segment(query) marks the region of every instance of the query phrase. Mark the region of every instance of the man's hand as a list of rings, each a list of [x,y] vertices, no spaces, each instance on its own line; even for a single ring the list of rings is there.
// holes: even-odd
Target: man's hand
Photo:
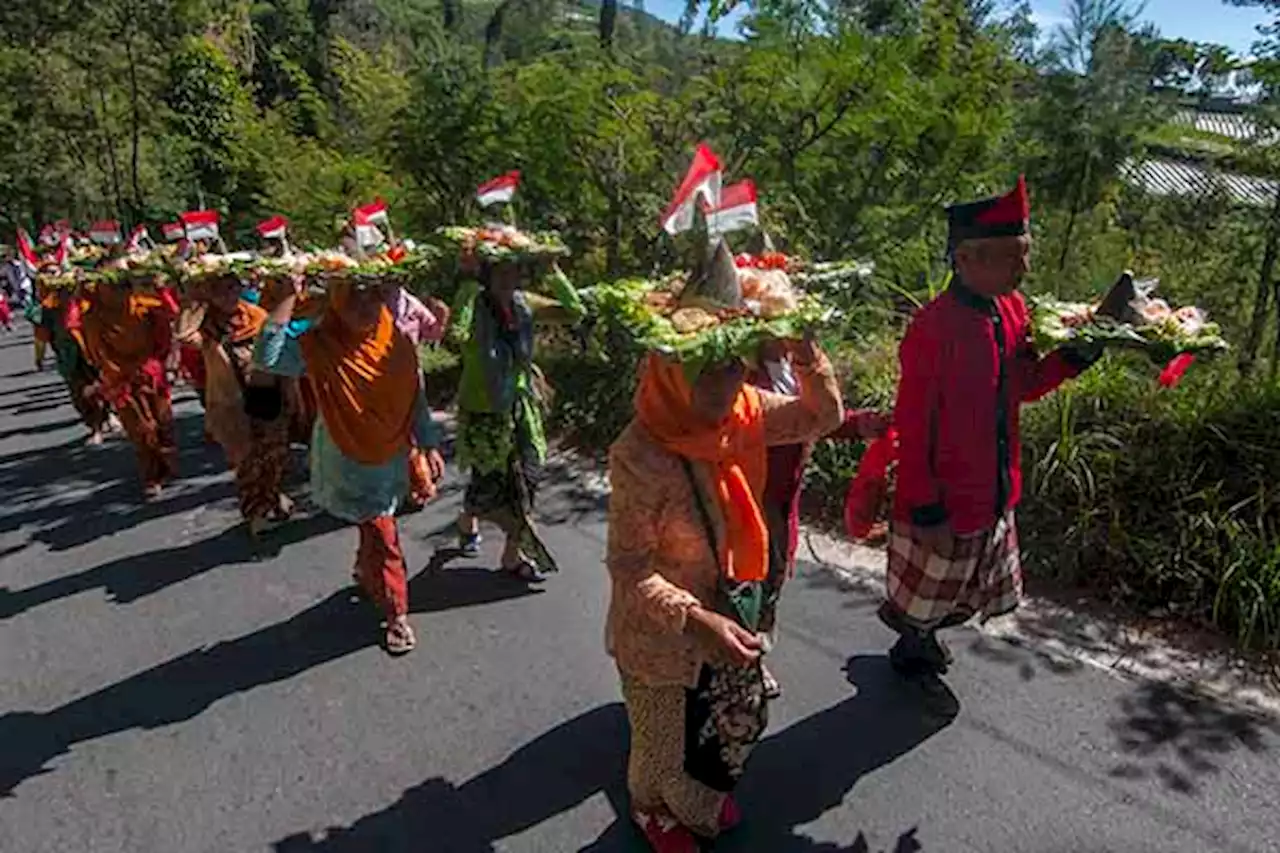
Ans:
[[[746,666],[758,660],[763,648],[763,642],[759,635],[752,633],[727,617],[701,607],[695,607],[688,614],[688,625],[708,655],[717,660],[735,666]]]
[[[891,425],[891,416],[881,412],[870,411],[858,414],[856,423],[858,434],[862,439],[869,440],[881,438],[887,433]]]

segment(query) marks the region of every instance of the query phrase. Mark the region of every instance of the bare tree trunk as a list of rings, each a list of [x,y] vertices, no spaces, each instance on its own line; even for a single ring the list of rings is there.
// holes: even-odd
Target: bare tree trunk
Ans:
[[[125,50],[128,64],[131,105],[131,186],[133,195],[130,225],[136,225],[143,217],[143,199],[139,177],[141,121],[140,112],[140,93],[135,56],[133,49],[133,33],[131,25],[124,40]]]
[[[505,16],[513,0],[503,0],[495,8],[485,28],[484,67],[489,68],[495,67],[500,62],[500,44]]]
[[[1270,313],[1274,284],[1274,271],[1280,246],[1280,192],[1277,192],[1271,211],[1263,260],[1260,271],[1253,312],[1247,336],[1241,351],[1240,368],[1242,375],[1249,375],[1254,367],[1267,319]]]
[[[451,32],[456,30],[461,18],[461,0],[442,0],[443,12],[443,22],[445,30]]]
[[[607,51],[612,51],[614,40],[618,10],[617,0],[602,0],[600,9],[599,24],[599,34],[601,47]]]
[[[116,215],[123,209],[123,195],[121,187],[120,171],[115,149],[115,142],[108,128],[107,116],[108,112],[105,89],[102,85],[98,85],[97,89],[102,116],[102,134],[110,167],[111,183],[113,192]]]

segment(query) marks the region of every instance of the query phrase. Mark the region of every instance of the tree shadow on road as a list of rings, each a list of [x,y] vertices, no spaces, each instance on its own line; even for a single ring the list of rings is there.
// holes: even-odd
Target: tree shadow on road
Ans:
[[[135,728],[154,729],[192,719],[219,700],[241,692],[292,678],[312,668],[378,644],[378,613],[366,603],[355,600],[350,590],[341,590],[287,620],[246,635],[188,653],[45,713],[13,712],[0,717],[0,797],[10,796],[21,782],[45,771],[46,764],[80,743]],[[529,595],[533,591],[486,571],[457,570],[444,573],[421,573],[410,582],[410,608],[413,613],[433,612],[494,602]]]
[[[628,730],[624,706],[613,703],[582,714],[529,742],[500,764],[461,784],[436,777],[406,791],[397,802],[348,826],[293,834],[273,845],[276,853],[391,853],[429,849],[436,853],[494,853],[499,841],[536,826],[603,792],[618,817],[600,837],[581,849],[597,853],[648,849],[631,823],[624,783]],[[860,778],[914,748],[950,721],[922,711],[882,658],[854,658],[849,676],[857,681],[859,693],[832,708],[798,722],[764,741],[757,749],[740,792],[748,822],[717,844],[717,850],[746,850],[785,853],[881,853],[861,831],[847,846],[815,841],[795,834],[795,829],[839,805]],[[923,850],[913,827],[899,836],[889,853],[917,853]]]
[[[292,520],[257,543],[250,539],[242,524],[233,526],[212,537],[181,545],[122,557],[75,574],[58,577],[33,587],[15,591],[0,586],[0,619],[11,618],[43,604],[99,587],[104,588],[114,603],[127,604],[220,567],[276,556],[284,547],[339,528],[345,524],[327,514]]]
[[[1280,730],[1276,720],[1170,684],[1147,681],[1119,700],[1121,714],[1110,724],[1127,759],[1111,770],[1112,777],[1129,780],[1154,777],[1174,793],[1193,795],[1200,791],[1200,777],[1218,772],[1220,759],[1242,748],[1255,755],[1270,751],[1269,739],[1274,739]]]

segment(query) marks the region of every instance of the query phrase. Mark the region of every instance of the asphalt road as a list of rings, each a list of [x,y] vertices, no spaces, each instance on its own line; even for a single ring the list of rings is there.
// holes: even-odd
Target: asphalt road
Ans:
[[[130,449],[122,440],[88,449],[56,373],[31,373],[29,340],[24,333],[0,338],[0,850],[4,853],[303,851],[617,851],[642,849],[624,818],[625,721],[614,672],[602,644],[605,585],[603,502],[562,470],[543,503],[547,541],[561,558],[563,572],[536,592],[494,573],[495,550],[476,561],[431,562],[461,497],[456,477],[438,504],[403,521],[419,650],[394,660],[376,648],[376,617],[347,590],[356,535],[322,518],[303,518],[278,533],[271,548],[251,549],[238,525],[233,492],[218,452],[200,444],[200,416],[187,396],[179,406],[184,478],[156,506],[138,504]],[[883,654],[891,636],[873,619],[874,602],[817,566],[803,565],[784,599],[782,640],[771,665],[787,689],[739,794],[749,821],[717,850],[849,853],[1008,851],[1022,853],[1236,853],[1280,850],[1279,773],[1275,722],[1149,684],[1129,682],[966,632],[959,633],[950,697],[924,693],[892,676]]]

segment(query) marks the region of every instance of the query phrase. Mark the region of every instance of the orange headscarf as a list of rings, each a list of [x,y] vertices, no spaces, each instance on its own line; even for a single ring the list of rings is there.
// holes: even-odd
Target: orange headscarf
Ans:
[[[367,333],[351,329],[340,317],[350,295],[350,285],[341,282],[330,289],[326,313],[320,325],[300,339],[309,372],[313,380],[319,408],[331,438],[343,454],[363,464],[384,464],[408,446],[418,392],[418,363],[414,345],[397,330],[389,310],[382,306],[377,323]]]
[[[269,315],[265,309],[240,299],[229,318],[218,317],[212,305],[208,307],[207,322],[220,332],[224,330],[231,343],[240,343],[256,337],[265,325]]]
[[[679,364],[651,354],[645,362],[635,400],[637,417],[647,432],[666,450],[691,460],[708,463],[713,467],[716,496],[724,518],[724,540],[721,544],[721,566],[729,578],[738,581],[763,581],[768,575],[768,532],[759,502],[764,490],[767,468],[763,413],[759,394],[752,386],[743,385],[727,418],[717,426],[702,427],[691,412],[692,388]]]
[[[82,314],[81,324],[85,351],[90,360],[100,371],[104,384],[113,386],[125,383],[149,361],[157,357],[157,331],[153,323],[168,323],[169,304],[157,294],[129,288],[114,305],[107,305],[100,295],[89,302]],[[154,315],[161,310],[167,315],[161,318]]]

